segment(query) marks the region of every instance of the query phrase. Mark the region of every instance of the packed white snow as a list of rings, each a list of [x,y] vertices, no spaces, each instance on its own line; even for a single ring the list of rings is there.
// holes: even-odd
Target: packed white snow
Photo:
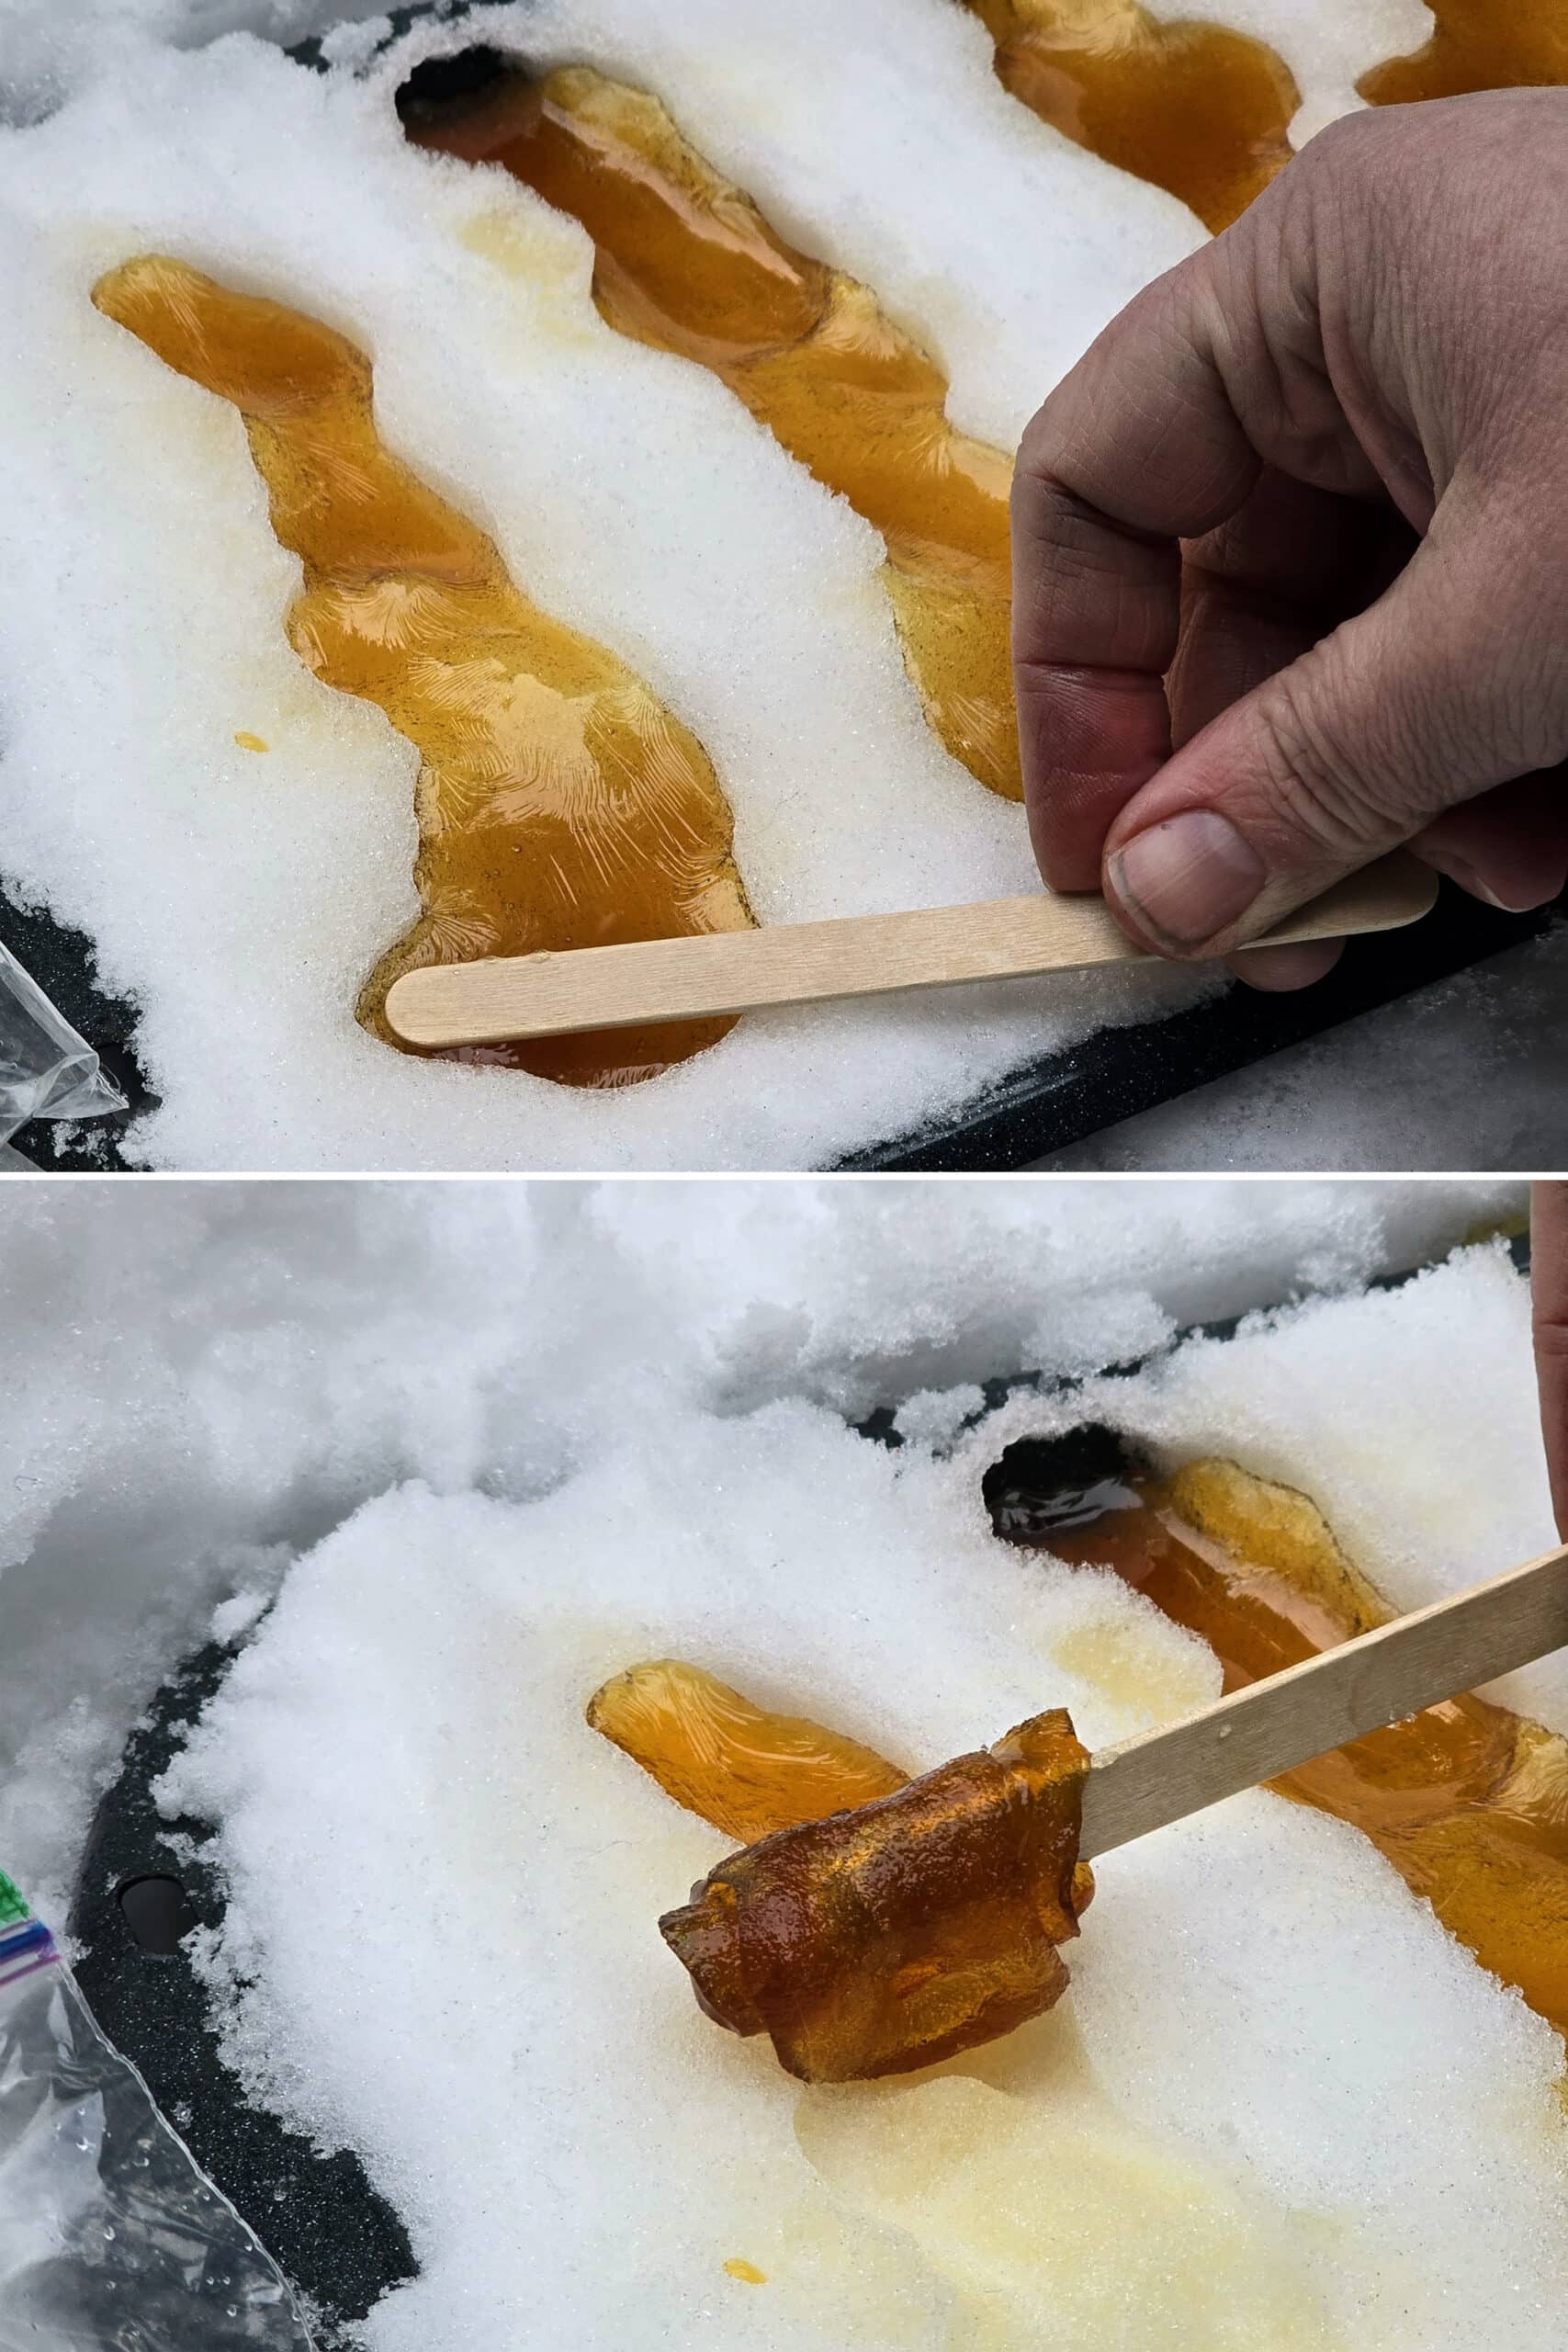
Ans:
[[[949,0],[880,0],[848,16],[830,0],[534,0],[421,28],[355,78],[378,29],[358,9],[152,0],[136,8],[0,12],[0,67],[16,128],[0,130],[0,296],[18,329],[0,356],[0,471],[8,521],[0,624],[6,729],[0,797],[8,884],[92,938],[103,983],[141,1007],[136,1046],[162,1105],[137,1123],[128,1149],[153,1167],[803,1167],[910,1130],[1052,1047],[1191,999],[1210,982],[1175,971],[1104,972],[921,1001],[750,1017],[716,1049],[641,1089],[590,1097],[521,1074],[411,1061],[360,1031],[352,1010],[365,971],[413,917],[413,751],[379,714],[307,674],[281,636],[299,566],[276,545],[238,417],[90,308],[101,270],[156,246],[332,321],[369,352],[388,442],[492,533],[525,591],[625,658],[704,740],[735,812],[737,857],[765,922],[985,898],[1033,887],[1022,811],[987,794],[928,729],[897,648],[875,533],[813,481],[707,372],[616,336],[592,308],[586,236],[506,176],[412,151],[400,136],[392,95],[416,57],[480,37],[542,62],[583,56],[659,90],[685,130],[807,246],[863,277],[951,371],[953,418],[1005,442],[1125,300],[1202,240],[1183,205],[1073,146],[998,87],[980,23]],[[1348,63],[1385,36],[1346,5],[1302,9],[1292,60],[1308,87],[1344,94]],[[270,45],[338,22],[324,77]]]
[[[1096,1417],[1179,1459],[1213,1450],[1309,1488],[1390,1598],[1415,1602],[1543,1547],[1551,1533],[1529,1363],[1527,1287],[1496,1242],[1473,1244],[1393,1292],[1363,1285],[1519,1211],[1515,1186],[999,1183],[19,1187],[0,1195],[0,1312],[27,1373],[0,1405],[17,1482],[0,1500],[0,1857],[59,1905],[93,1796],[141,1697],[213,1623],[249,1644],[164,1795],[215,1817],[232,1893],[225,1934],[202,1951],[231,2056],[254,2091],[329,2145],[352,2145],[408,2223],[422,2271],[370,2315],[371,2352],[654,2346],[1014,2352],[1552,2352],[1568,2280],[1568,2150],[1559,2039],[1465,1954],[1355,1833],[1259,1793],[1104,1860],[1063,2007],[971,2065],[875,2090],[802,2094],[766,2052],[704,2022],[653,1922],[725,1849],[581,1721],[595,1683],[641,1656],[679,1655],[922,1768],[1059,1702],[1096,1744],[1198,1705],[1218,1687],[1214,1659],[1112,1577],[1067,1571],[991,1537],[979,1479],[1009,1439]],[[1230,1339],[1171,1344],[1178,1324],[1295,1295]],[[985,1382],[1034,1369],[1081,1385],[1017,1395],[981,1420]],[[1568,1726],[1568,1688],[1546,1668],[1508,1693]],[[875,1404],[898,1408],[897,1452],[849,1426]],[[1146,1349],[1144,1371],[1103,1376],[1094,1364]]]

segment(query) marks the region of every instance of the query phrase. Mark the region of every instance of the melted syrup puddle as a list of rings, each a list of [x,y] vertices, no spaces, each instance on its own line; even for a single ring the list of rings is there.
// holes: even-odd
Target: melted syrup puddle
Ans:
[[[495,162],[585,228],[595,246],[592,297],[604,321],[628,337],[695,361],[719,377],[792,455],[881,531],[888,548],[886,579],[907,664],[936,734],[984,785],[1008,798],[1021,798],[1010,657],[1010,457],[953,429],[945,417],[946,379],[921,349],[886,318],[870,289],[786,243],[746,194],[724,179],[684,140],[657,98],[577,66],[536,79],[482,50],[412,77],[398,99],[411,141],[474,162]]]
[[[1072,1564],[1110,1567],[1215,1650],[1228,1692],[1388,1621],[1394,1613],[1339,1550],[1331,1531],[1304,1495],[1260,1481],[1224,1461],[1201,1461],[1167,1478],[1136,1476],[1115,1464],[1116,1442],[1101,1433],[1101,1457],[1085,1476],[1061,1475],[1063,1449],[1012,1447],[986,1480],[997,1532],[1012,1544],[1035,1546]],[[1568,1739],[1488,1701],[1463,1695],[1321,1758],[1271,1784],[1280,1792],[1359,1827],[1474,1956],[1561,2030],[1568,2031]]]
[[[752,921],[731,852],[731,812],[701,745],[615,656],[542,613],[513,583],[493,542],[388,451],[374,424],[370,363],[349,341],[304,313],[231,290],[177,261],[148,255],[108,273],[94,289],[94,301],[176,369],[240,410],[279,542],[302,559],[305,589],[287,616],[289,644],[325,684],[376,703],[419,751],[417,884],[422,910],[411,930],[382,956],[362,989],[356,1017],[373,1035],[407,1051],[385,1020],[386,992],[403,972],[420,966],[741,928]],[[620,1086],[652,1076],[717,1041],[732,1021],[691,1022],[473,1049],[448,1057],[503,1065],[577,1086]]]

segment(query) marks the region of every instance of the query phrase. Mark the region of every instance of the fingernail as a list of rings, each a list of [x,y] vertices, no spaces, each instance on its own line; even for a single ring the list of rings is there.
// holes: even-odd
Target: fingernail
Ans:
[[[1259,895],[1267,878],[1261,859],[1228,819],[1213,810],[1191,810],[1155,825],[1135,836],[1109,860],[1108,878],[1115,894],[1154,938],[1179,948],[1197,945],[1237,922]]]
[[[1525,886],[1522,894],[1506,899],[1483,880],[1474,867],[1458,856],[1445,854],[1427,861],[1470,894],[1498,910],[1510,913],[1531,911],[1558,895],[1549,888]]]

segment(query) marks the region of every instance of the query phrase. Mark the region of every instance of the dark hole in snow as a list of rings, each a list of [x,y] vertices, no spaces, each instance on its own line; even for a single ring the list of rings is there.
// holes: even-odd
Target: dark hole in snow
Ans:
[[[436,111],[447,103],[472,96],[502,79],[520,73],[519,62],[491,47],[479,45],[448,56],[428,58],[414,67],[395,96],[399,117],[405,121]]]
[[[1056,1436],[1023,1438],[1007,1446],[984,1474],[981,1491],[997,1535],[1021,1544],[1045,1537],[1052,1529],[1084,1524],[1107,1511],[1126,1507],[1137,1501],[1131,1482],[1149,1467],[1128,1441],[1103,1425],[1085,1424]]]

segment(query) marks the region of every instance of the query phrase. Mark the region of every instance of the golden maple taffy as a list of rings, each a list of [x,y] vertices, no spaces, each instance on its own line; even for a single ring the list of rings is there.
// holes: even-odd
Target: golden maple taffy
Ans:
[[[806,1718],[763,1709],[703,1669],[671,1659],[637,1665],[604,1685],[588,1703],[586,1721],[647,1770],[673,1800],[726,1833],[748,1841],[890,1793],[907,1783],[909,1774],[862,1745]]]
[[[420,966],[738,929],[752,921],[731,852],[732,815],[702,746],[615,655],[541,612],[514,584],[493,541],[417,478],[381,441],[374,420],[370,362],[343,335],[302,312],[226,288],[180,261],[151,254],[112,270],[95,286],[93,301],[174,368],[240,410],[279,542],[301,559],[305,583],[286,621],[292,648],[326,684],[375,703],[419,751],[417,885],[423,910],[409,932],[382,956],[361,991],[356,1016],[375,1035],[409,1052],[385,1020],[386,994],[402,974]],[[734,1023],[715,1019],[457,1050],[449,1057],[504,1065],[571,1084],[615,1087],[649,1077],[713,1044]]]
[[[1399,104],[1488,89],[1568,84],[1568,8],[1562,0],[1427,0],[1435,21],[1431,38],[1418,52],[1384,62],[1362,76],[1358,92],[1371,104]]]
[[[716,1866],[685,1905],[660,1919],[660,1931],[687,1969],[705,2014],[739,2035],[767,2032],[782,2065],[803,2081],[844,2082],[910,2071],[1000,2037],[1055,2004],[1069,1980],[1057,1947],[1078,1931],[1077,1868],[1082,1788],[1089,1759],[1062,1709],[1031,1718],[989,1749],[964,1756],[860,1808],[776,1833]]]
[[[1230,224],[1292,157],[1287,129],[1302,100],[1293,77],[1279,55],[1257,40],[1215,24],[1157,16],[1134,0],[966,0],[996,42],[996,73],[1006,88],[1052,126],[1103,159],[1178,196],[1215,232]]]
[[[1005,797],[1022,798],[1010,667],[1010,456],[954,429],[945,415],[946,379],[924,351],[886,316],[871,289],[785,243],[744,192],[724,178],[685,141],[657,97],[576,65],[536,78],[491,52],[477,51],[469,72],[415,74],[399,97],[409,137],[419,144],[476,162],[493,161],[584,227],[594,243],[593,300],[607,322],[626,335],[688,358],[716,373],[786,449],[882,532],[888,554],[885,577],[907,663],[934,731],[981,782]]]

